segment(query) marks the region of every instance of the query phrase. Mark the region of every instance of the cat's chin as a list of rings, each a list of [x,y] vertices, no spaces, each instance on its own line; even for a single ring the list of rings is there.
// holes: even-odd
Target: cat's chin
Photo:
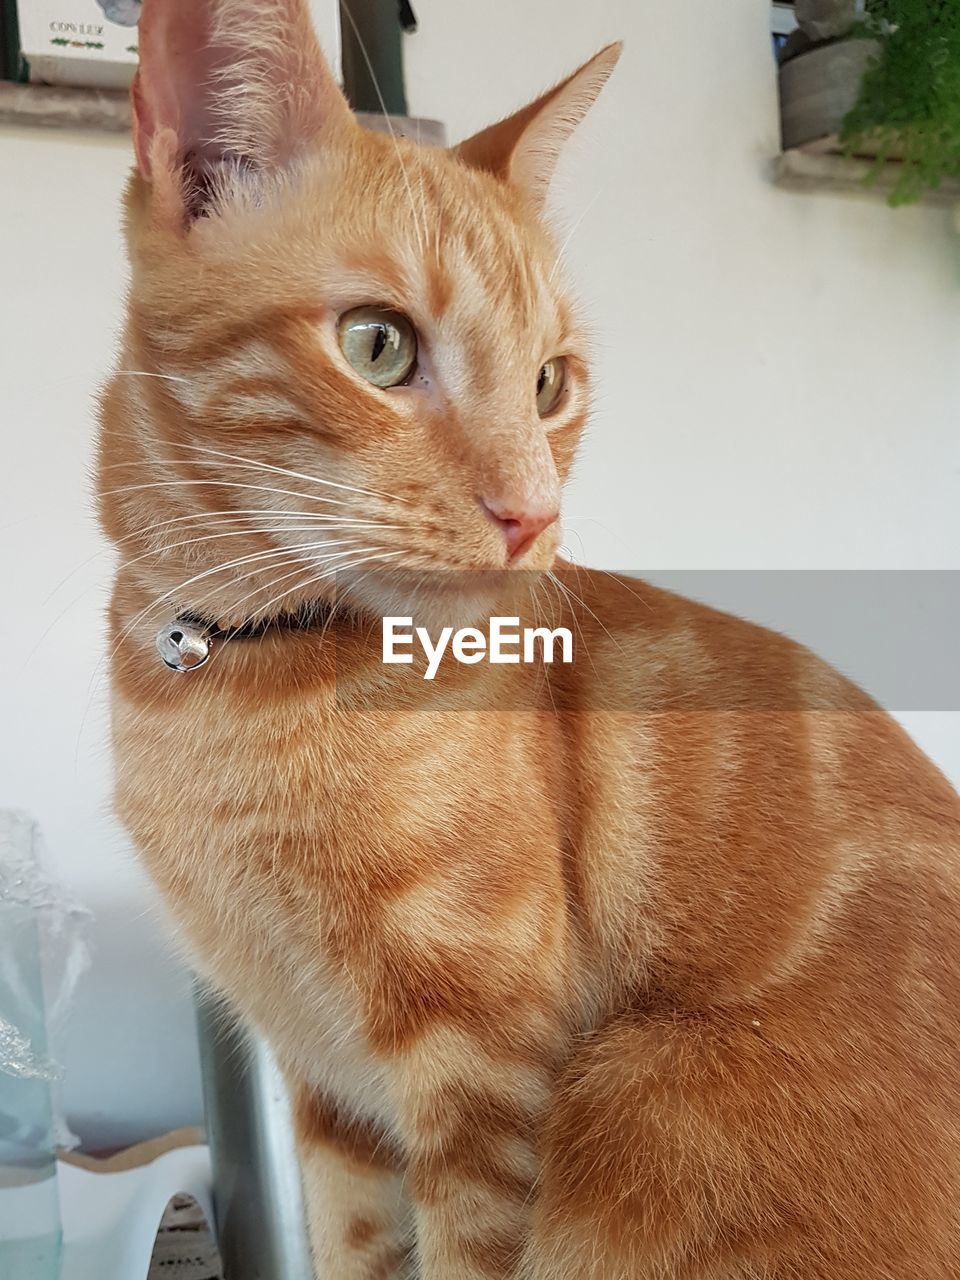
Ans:
[[[433,571],[425,572],[401,570],[353,577],[348,573],[338,575],[337,597],[346,601],[351,609],[373,618],[399,617],[411,619],[414,625],[425,627],[433,633],[449,626],[457,630],[479,624],[494,614],[522,612],[524,602],[529,596],[531,574],[507,570],[483,571]]]

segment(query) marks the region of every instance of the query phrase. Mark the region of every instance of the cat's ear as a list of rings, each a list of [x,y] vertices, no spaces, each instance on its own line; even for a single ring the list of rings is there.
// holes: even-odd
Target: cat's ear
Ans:
[[[201,195],[209,174],[225,164],[275,170],[291,162],[302,148],[324,135],[330,137],[356,127],[355,120],[321,53],[305,0],[145,0],[139,27],[139,66],[132,88],[134,146],[140,171],[146,179],[167,189],[178,185]]]
[[[532,103],[456,146],[453,152],[470,166],[490,173],[515,185],[525,194],[538,213],[542,210],[561,149],[593,104],[617,63],[624,46],[618,42],[606,47],[565,80]]]

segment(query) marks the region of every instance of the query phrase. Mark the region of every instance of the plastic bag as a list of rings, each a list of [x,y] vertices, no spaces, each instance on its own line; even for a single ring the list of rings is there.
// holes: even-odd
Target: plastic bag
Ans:
[[[43,864],[42,844],[37,823],[23,812],[0,810],[0,1110],[26,1107],[35,1093],[11,1082],[45,1081],[52,1087],[62,1074],[55,1057],[56,1040],[78,981],[89,962],[89,912],[47,872]],[[52,1134],[58,1146],[77,1145],[54,1105]],[[7,1130],[15,1120],[25,1135],[37,1130],[39,1119],[15,1114],[6,1116]]]

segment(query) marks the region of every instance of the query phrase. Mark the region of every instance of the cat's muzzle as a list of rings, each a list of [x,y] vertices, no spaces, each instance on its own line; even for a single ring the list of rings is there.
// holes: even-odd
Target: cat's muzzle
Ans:
[[[178,619],[163,626],[157,634],[155,642],[158,653],[168,669],[181,673],[187,673],[197,669],[206,663],[210,655],[212,644],[210,637],[204,630],[190,623]]]

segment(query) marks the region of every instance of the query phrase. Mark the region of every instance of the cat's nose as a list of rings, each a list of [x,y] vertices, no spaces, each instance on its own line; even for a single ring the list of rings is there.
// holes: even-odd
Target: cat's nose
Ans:
[[[514,502],[510,503],[480,496],[480,504],[486,515],[502,532],[507,546],[507,563],[511,564],[522,556],[542,532],[557,520],[560,511],[554,506],[532,503],[528,505]]]

